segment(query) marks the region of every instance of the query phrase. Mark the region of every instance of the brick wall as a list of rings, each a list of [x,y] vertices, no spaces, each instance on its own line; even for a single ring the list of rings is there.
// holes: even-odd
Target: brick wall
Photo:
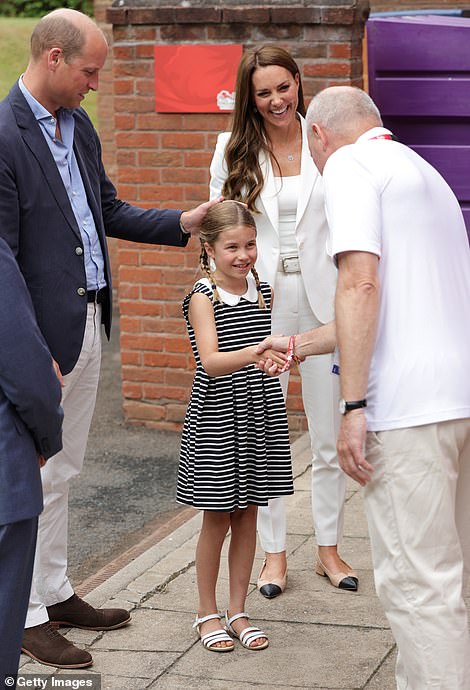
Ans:
[[[274,0],[270,6],[239,2],[233,7],[227,2],[220,6],[202,4],[197,7],[162,7],[160,2],[148,0],[146,8],[140,0],[125,3],[108,9],[106,17],[113,27],[113,122],[116,147],[116,179],[120,197],[144,207],[159,206],[188,209],[208,198],[209,166],[217,135],[228,127],[229,117],[225,114],[159,114],[154,112],[153,79],[153,48],[156,43],[242,43],[245,49],[268,42],[277,42],[291,52],[299,64],[307,99],[327,85],[346,83],[362,85],[361,41],[368,4],[365,0],[309,0],[307,7]],[[193,361],[181,311],[181,300],[197,277],[198,243],[192,240],[186,250],[135,245],[119,241],[119,303],[121,315],[121,349],[125,416],[129,421],[175,430],[180,429],[192,380]],[[295,433],[305,428],[298,376],[292,375],[289,395],[290,428]]]
[[[372,12],[393,11],[431,9],[470,9],[470,0],[370,0],[370,8]]]

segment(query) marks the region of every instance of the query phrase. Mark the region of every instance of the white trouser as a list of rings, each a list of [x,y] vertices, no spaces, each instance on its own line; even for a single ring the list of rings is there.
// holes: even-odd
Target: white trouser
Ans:
[[[313,455],[312,470],[312,509],[316,538],[319,545],[336,545],[342,537],[343,514],[346,486],[346,478],[338,463],[336,450],[339,390],[338,377],[331,373],[332,355],[310,356],[299,366],[301,380],[304,409],[307,417]],[[309,330],[321,325],[311,310],[300,273],[286,273],[277,272],[272,319],[272,334],[294,334]],[[284,551],[286,547],[286,523],[283,497],[269,501],[269,506],[258,508],[258,530],[262,547],[268,553]],[[284,395],[286,398],[289,372],[280,377]]]
[[[30,602],[25,627],[33,627],[49,620],[46,607],[66,600],[74,593],[67,576],[68,497],[70,480],[78,475],[82,469],[88,436],[95,404],[99,378],[101,354],[101,306],[88,303],[86,328],[81,353],[73,370],[65,376],[62,392],[62,404],[64,411],[63,436],[63,449],[49,460],[41,471],[44,497],[44,510],[40,517]]]
[[[398,647],[396,674],[398,690],[470,690],[470,643],[464,593],[470,567],[470,418],[378,433],[368,432],[365,455],[374,468],[372,480],[364,489],[365,506],[369,525],[377,593],[383,605]]]

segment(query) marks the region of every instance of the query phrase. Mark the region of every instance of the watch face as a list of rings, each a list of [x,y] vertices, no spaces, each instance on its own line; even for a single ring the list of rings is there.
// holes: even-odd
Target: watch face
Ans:
[[[344,399],[340,399],[339,404],[339,412],[344,415],[346,411],[346,403]]]

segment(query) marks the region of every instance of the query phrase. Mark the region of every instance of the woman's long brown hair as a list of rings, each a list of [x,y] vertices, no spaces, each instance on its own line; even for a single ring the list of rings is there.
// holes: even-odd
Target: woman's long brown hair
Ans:
[[[304,116],[305,108],[302,85],[298,66],[290,54],[285,50],[275,45],[267,45],[247,52],[242,57],[237,71],[235,108],[233,113],[231,134],[225,152],[228,175],[221,192],[225,198],[243,201],[251,211],[256,212],[256,201],[264,185],[264,181],[259,161],[260,150],[269,155],[273,155],[266,136],[263,119],[255,108],[253,95],[252,76],[257,67],[280,66],[288,70],[294,78],[299,75],[298,103],[297,112]]]

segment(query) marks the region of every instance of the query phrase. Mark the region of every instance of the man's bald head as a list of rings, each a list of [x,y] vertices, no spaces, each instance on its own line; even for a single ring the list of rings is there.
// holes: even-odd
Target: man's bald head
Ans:
[[[309,146],[314,160],[318,168],[322,172],[327,160],[332,153],[342,146],[353,143],[365,132],[374,127],[381,126],[382,122],[380,114],[372,99],[363,90],[350,86],[339,86],[326,88],[313,98],[310,104],[306,115]]]
[[[312,124],[316,123],[338,136],[357,138],[360,134],[355,135],[358,130],[366,131],[373,127],[382,125],[380,113],[370,96],[364,91],[358,88],[350,86],[337,86],[324,89],[313,98],[307,112],[307,123],[310,129]]]
[[[101,34],[105,42],[104,34],[90,17],[78,11],[71,9],[62,8],[53,11],[42,18],[35,27],[31,36],[31,58],[33,62],[38,60],[44,52],[54,48],[60,48],[64,57],[67,62],[81,53],[89,36],[95,34]]]

